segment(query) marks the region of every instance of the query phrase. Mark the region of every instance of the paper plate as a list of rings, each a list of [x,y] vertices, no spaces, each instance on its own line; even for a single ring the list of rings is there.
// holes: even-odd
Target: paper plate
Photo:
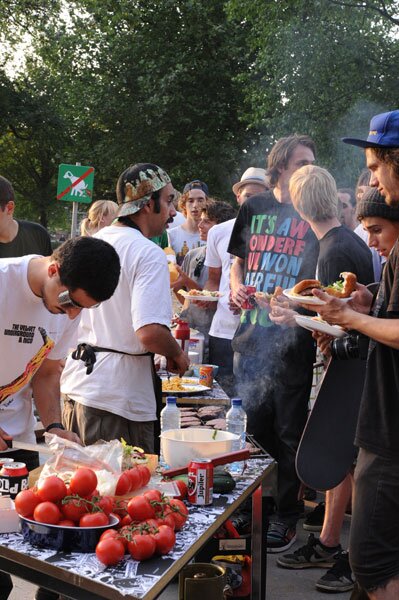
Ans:
[[[183,290],[179,290],[178,293],[183,297],[188,300],[196,301],[209,302],[216,302],[225,294],[221,293],[218,293],[218,296],[204,295],[206,294],[196,295],[192,295],[188,292]]]
[[[324,321],[320,321],[319,319],[306,316],[302,315],[296,315],[295,318],[297,324],[311,331],[318,331],[339,338],[344,336],[348,333],[338,325],[331,325]]]
[[[204,386],[200,384],[197,378],[193,378],[183,377],[181,383],[181,387],[184,389],[170,389],[166,390],[162,389],[162,395],[173,395],[177,396],[188,395],[195,395],[210,390],[211,388]],[[168,381],[167,377],[162,376],[162,383],[163,383]],[[176,376],[172,375],[171,380]]]
[[[283,294],[288,298],[293,301],[297,303],[309,305],[318,306],[324,305],[327,303],[315,296],[300,296],[302,295],[292,293],[292,289],[283,290]],[[343,302],[347,302],[351,300],[349,296],[348,298],[335,298]]]

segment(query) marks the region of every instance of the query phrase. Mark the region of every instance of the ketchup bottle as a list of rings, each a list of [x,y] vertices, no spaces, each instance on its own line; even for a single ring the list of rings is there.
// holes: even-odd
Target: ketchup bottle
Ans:
[[[174,331],[174,336],[177,341],[181,347],[183,352],[188,356],[189,343],[190,335],[190,328],[188,322],[183,319],[176,319],[177,325]]]

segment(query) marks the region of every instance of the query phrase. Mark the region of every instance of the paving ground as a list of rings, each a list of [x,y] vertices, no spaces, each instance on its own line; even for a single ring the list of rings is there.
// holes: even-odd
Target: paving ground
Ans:
[[[332,596],[331,594],[327,595],[316,590],[314,586],[316,580],[323,575],[324,569],[308,569],[296,570],[282,569],[276,566],[276,559],[279,555],[268,555],[267,566],[267,600],[321,600]],[[17,578],[13,578],[14,582],[14,588],[9,600],[33,600],[36,587]],[[171,584],[159,598],[162,600],[178,600],[177,584]],[[298,541],[292,550],[306,543],[308,533],[303,530],[302,525],[302,521],[299,521],[297,532]],[[345,520],[342,536],[341,543],[345,548],[348,540],[349,520]],[[338,600],[349,600],[350,596],[350,592],[335,595]]]

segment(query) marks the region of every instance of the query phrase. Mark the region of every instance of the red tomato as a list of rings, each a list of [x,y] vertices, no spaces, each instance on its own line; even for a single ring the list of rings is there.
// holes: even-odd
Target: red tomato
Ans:
[[[151,535],[155,539],[156,545],[156,552],[161,555],[166,554],[173,548],[176,540],[176,537],[173,529],[166,525],[160,525],[157,532]]]
[[[38,522],[50,524],[58,524],[62,517],[62,515],[57,505],[50,501],[46,501],[40,503],[35,507],[33,515],[34,520]]]
[[[171,515],[175,522],[175,530],[178,531],[183,527],[187,520],[188,516],[188,510],[184,503],[180,500],[176,499],[171,499],[169,506],[171,510]]]
[[[67,493],[67,489],[64,481],[55,475],[52,475],[47,477],[37,485],[37,494],[41,501],[46,501],[57,502],[63,499]]]
[[[61,519],[58,524],[59,526],[68,527],[75,527],[76,525],[77,524],[73,521],[68,519]]]
[[[145,535],[137,533],[133,535],[131,540],[128,543],[128,548],[129,552],[133,559],[139,561],[146,560],[150,558],[154,555],[156,548],[156,542],[153,536],[149,535]]]
[[[123,499],[119,499],[113,498],[113,508],[112,512],[123,517],[127,514],[127,508],[128,500]]]
[[[131,488],[131,481],[130,477],[127,472],[128,471],[123,471],[119,477],[116,488],[115,493],[116,495],[121,496],[122,496],[129,493]]]
[[[152,519],[147,519],[142,523],[148,525],[151,529],[152,530],[156,530],[158,527],[158,520],[155,518],[150,518]]]
[[[132,523],[132,519],[129,514],[126,514],[121,520],[121,525],[122,527],[130,525]]]
[[[88,509],[87,504],[84,500],[77,498],[71,498],[73,499],[64,500],[61,504],[61,511],[65,518],[73,521],[78,523],[80,519],[84,514],[88,513]]]
[[[159,490],[155,489],[153,489],[146,491],[143,495],[150,501],[161,502],[162,500],[162,494]]]
[[[146,486],[149,482],[151,478],[151,473],[147,466],[143,465],[137,465],[137,469],[139,470],[142,480],[142,486]]]
[[[113,506],[113,501],[111,497],[109,496],[103,496],[96,502],[97,506],[107,515],[108,515],[112,512]]]
[[[24,517],[31,517],[36,507],[41,501],[39,497],[31,489],[27,489],[22,491],[18,493],[14,500],[15,504],[15,508],[18,514]]]
[[[125,549],[123,543],[118,539],[110,537],[100,540],[96,547],[96,555],[99,561],[106,565],[115,565],[119,563],[123,558],[125,553]]]
[[[99,541],[103,540],[104,539],[111,538],[120,540],[124,546],[125,550],[127,550],[128,544],[128,542],[126,538],[122,536],[119,532],[114,529],[108,529],[101,534]]]
[[[180,494],[178,496],[174,496],[177,498],[181,500],[185,499],[187,497],[187,493],[188,491],[187,485],[183,480],[177,479],[178,480],[174,480],[174,482],[177,486],[179,489]]]
[[[161,525],[165,525],[169,526],[173,530],[177,529],[176,528],[176,522],[174,517],[175,516],[170,513],[169,514],[165,514],[162,516],[157,517],[156,521],[158,526]]]
[[[79,527],[95,527],[107,525],[109,524],[109,517],[102,512],[96,512],[92,513],[86,514],[81,517],[79,521]]]
[[[131,517],[133,521],[138,521],[140,522],[150,518],[153,518],[155,514],[155,510],[154,509],[147,498],[143,496],[136,496],[131,499],[128,504],[127,508],[128,512]]]
[[[141,486],[142,488],[142,478],[139,469],[138,470],[137,466],[126,471],[130,479],[130,491],[132,492],[138,490]]]
[[[70,489],[72,493],[84,497],[89,495],[96,489],[97,483],[97,476],[93,470],[85,467],[79,467],[73,475],[70,482]]]

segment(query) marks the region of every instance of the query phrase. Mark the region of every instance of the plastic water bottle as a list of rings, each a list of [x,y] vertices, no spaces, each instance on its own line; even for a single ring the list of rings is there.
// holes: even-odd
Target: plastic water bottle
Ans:
[[[246,413],[242,407],[242,402],[241,398],[232,398],[231,403],[231,407],[226,415],[226,428],[228,432],[233,433],[239,436],[239,439],[232,444],[232,451],[237,451],[245,448],[246,439],[247,417]],[[243,467],[243,461],[230,464],[230,472],[241,472]]]
[[[176,397],[168,396],[166,399],[166,405],[163,409],[160,414],[160,420],[161,434],[168,430],[175,429],[180,429],[180,410],[176,404]],[[161,445],[160,462],[161,466],[165,467],[167,466],[163,457],[163,452],[162,447],[163,441],[161,437]]]

